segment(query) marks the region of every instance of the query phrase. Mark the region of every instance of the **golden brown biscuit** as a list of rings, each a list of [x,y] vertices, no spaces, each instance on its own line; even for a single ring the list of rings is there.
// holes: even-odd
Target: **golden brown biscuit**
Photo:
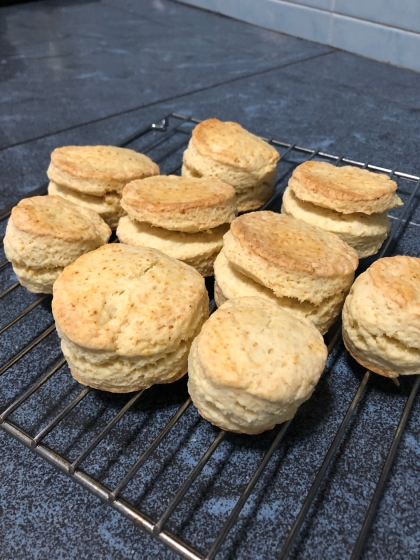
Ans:
[[[343,311],[343,340],[350,354],[363,366],[379,374],[389,377],[396,377],[403,375],[416,374],[420,372],[420,258],[404,256],[397,256],[380,259],[356,279],[346,299]]]
[[[238,211],[242,211],[256,209],[268,200],[272,194],[277,163],[280,157],[276,149],[264,140],[242,128],[239,124],[232,122],[223,122],[216,119],[209,119],[197,125],[192,133],[192,137],[183,157],[182,175],[190,177],[213,177],[231,185],[235,188],[238,199]]]
[[[325,366],[328,351],[321,336],[314,326],[305,320],[291,315],[270,301],[257,297],[245,297],[230,300],[220,307],[203,326],[200,333],[193,343],[189,357],[189,374],[188,389],[193,402],[203,417],[220,428],[238,433],[257,434],[293,417],[298,407],[310,397]]]
[[[222,224],[231,222],[237,214],[235,192],[231,186],[216,179],[195,179],[173,176],[157,176],[138,181],[133,181],[124,187],[121,204],[131,218],[141,222],[145,222],[157,227],[182,232],[198,232],[212,229]]]
[[[171,383],[186,373],[188,352],[192,341],[208,316],[208,297],[203,278],[193,268],[167,256],[154,249],[117,244],[109,244],[80,258],[65,269],[54,285],[53,312],[59,334],[62,340],[62,349],[74,377],[83,384],[111,392],[130,392],[159,383]]]
[[[107,242],[111,234],[111,230],[99,216],[96,212],[76,205],[60,197],[52,196],[38,196],[21,200],[12,210],[6,231],[4,246],[7,258],[11,261],[20,282],[32,292],[52,293],[52,285],[65,266],[71,263],[81,255],[99,247]]]
[[[282,213],[335,234],[357,251],[359,258],[367,257],[377,253],[390,231],[390,222],[386,213],[374,214],[369,215],[361,213],[343,214],[330,209],[300,200],[294,193],[291,188],[287,187],[283,195],[281,211]]]
[[[214,270],[215,280],[214,295],[217,306],[219,307],[227,300],[239,297],[257,296],[267,299],[276,304],[286,311],[292,314],[306,319],[313,323],[321,334],[325,334],[339,316],[343,305],[346,294],[339,292],[324,300],[318,306],[308,301],[300,301],[295,298],[276,296],[272,290],[248,277],[243,274],[228,261],[222,250],[214,261]]]
[[[319,305],[324,300],[340,292],[345,293],[351,285],[358,262],[357,253],[337,236],[293,218],[267,211],[262,211],[243,215],[234,220],[229,231],[225,234],[223,251],[228,260],[245,275],[269,288],[279,297],[289,297]]]
[[[159,167],[149,158],[145,155],[126,148],[122,148],[111,146],[64,146],[54,150],[51,155],[51,162],[47,172],[49,179],[62,186],[73,189],[82,193],[98,196],[102,196],[111,191],[121,192],[124,186],[131,181],[159,174]]]
[[[289,182],[290,187],[298,199],[305,201],[346,214],[360,212],[365,214],[382,213],[392,208],[402,205],[402,201],[396,194],[397,184],[386,175],[371,172],[367,170],[351,166],[338,167],[325,162],[309,161],[300,165],[295,169]]]

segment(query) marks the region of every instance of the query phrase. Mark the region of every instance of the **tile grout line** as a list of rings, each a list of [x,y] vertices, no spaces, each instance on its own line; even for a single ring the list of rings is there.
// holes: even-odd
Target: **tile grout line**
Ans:
[[[309,61],[335,53],[337,49],[331,47],[328,51],[315,55],[279,65],[275,67],[240,76],[221,82],[167,98],[159,100],[105,116],[99,118],[84,122],[61,129],[6,146],[0,148],[0,152],[19,146],[25,145],[25,144],[60,134],[86,126],[107,120],[116,117],[121,116],[143,109],[148,108],[171,101],[213,89],[218,87],[265,74],[301,63]]]

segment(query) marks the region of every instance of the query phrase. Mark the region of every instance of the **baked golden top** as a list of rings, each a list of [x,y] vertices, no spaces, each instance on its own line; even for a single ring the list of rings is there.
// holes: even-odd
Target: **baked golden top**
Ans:
[[[133,247],[122,244],[108,244],[79,258],[65,269],[54,285],[53,314],[60,331],[72,342],[87,349],[112,352],[125,356],[147,356],[174,351],[183,340],[189,339],[202,315],[204,307],[209,303],[203,277],[193,268],[165,255],[157,250],[144,247]]]
[[[172,175],[168,176],[159,175],[131,182],[123,188],[123,202],[131,206],[140,207],[153,212],[183,212],[195,208],[201,208],[216,207],[227,202],[234,202],[235,196],[235,191],[233,187],[219,180],[210,178],[189,178]]]
[[[66,146],[55,149],[51,155],[51,163],[53,167],[76,178],[120,182],[125,183],[159,173],[159,168],[149,157],[130,149],[111,146],[99,146]]]
[[[409,308],[410,312],[416,314],[420,315],[420,258],[405,256],[394,256],[380,259],[372,264],[367,273],[371,278],[375,286],[383,296],[390,299],[403,309]]]
[[[203,326],[201,332],[196,341],[199,361],[209,379],[219,388],[233,388],[266,400],[276,402],[281,401],[290,402],[306,398],[312,391],[324,368],[327,355],[327,350],[322,337],[315,327],[306,320],[293,316],[275,304],[260,297],[242,297],[229,300],[216,311]]]
[[[298,166],[294,171],[292,176],[299,181],[304,184],[307,189],[316,192],[321,192],[326,196],[343,200],[357,201],[359,200],[370,201],[395,192],[397,188],[397,184],[386,175],[377,173],[351,166],[344,166],[340,167],[324,162],[308,161]]]
[[[230,232],[244,248],[272,264],[291,270],[301,271],[318,276],[338,276],[351,274],[358,267],[358,259],[356,251],[335,235],[285,215],[281,215],[268,211],[260,211],[239,216],[232,222]]]
[[[208,119],[197,125],[192,132],[192,137],[194,145],[200,155],[210,158],[218,162],[231,166],[247,170],[251,172],[255,170],[276,164],[280,157],[276,149],[259,137],[249,132],[237,123],[233,122],[223,122],[217,119]]]
[[[21,200],[11,211],[11,221],[18,230],[39,237],[51,237],[62,240],[80,242],[94,240],[99,236],[104,238],[105,243],[111,233],[109,228],[96,212],[73,203],[58,196],[47,195],[49,196],[37,196]]]

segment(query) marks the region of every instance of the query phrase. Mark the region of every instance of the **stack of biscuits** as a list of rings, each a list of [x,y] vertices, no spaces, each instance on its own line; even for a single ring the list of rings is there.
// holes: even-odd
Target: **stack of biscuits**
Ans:
[[[48,189],[49,194],[60,196],[77,204],[93,210],[99,214],[112,229],[116,228],[119,218],[125,214],[120,204],[122,189],[128,182],[160,174],[159,167],[148,157],[129,149],[107,146],[66,146],[55,149],[51,155],[51,162],[47,172],[50,181]]]
[[[235,192],[232,187],[216,179],[202,179],[173,176],[157,176],[129,183],[123,190],[121,203],[128,215],[120,219],[116,234],[122,243],[134,246],[145,246],[154,248],[195,268],[203,276],[213,276],[213,263],[223,244],[223,237],[237,213]]]
[[[298,166],[294,171],[283,196],[282,213],[323,229],[337,235],[357,251],[359,259],[376,254],[389,233],[390,227],[387,211],[403,204],[396,194],[397,184],[386,175],[374,173],[366,170],[350,166],[337,167],[329,163],[309,161]]]
[[[418,374],[420,370],[420,258],[406,256],[397,256],[380,259],[357,278],[346,299],[343,311],[343,339],[346,347],[352,356],[363,366],[381,375],[392,378],[402,375]]]
[[[183,156],[182,175],[188,177],[205,178],[216,178],[235,187],[237,198],[238,211],[242,212],[257,209],[267,202],[273,193],[274,181],[277,163],[280,157],[276,149],[262,139],[249,132],[236,123],[232,122],[223,122],[217,119],[208,119],[197,125],[193,131],[188,147]]]
[[[156,384],[173,382],[187,373],[187,360],[191,343],[201,330],[201,326],[208,317],[208,297],[203,277],[192,268],[153,249],[142,247],[132,247],[122,244],[108,244],[78,259],[66,268],[55,283],[52,308],[63,352],[74,378],[81,383],[98,389],[120,393],[135,391]]]
[[[98,214],[92,210],[77,205],[60,197],[52,196],[38,196],[21,200],[12,210],[6,230],[4,241],[4,248],[7,257],[11,263],[20,283],[30,291],[36,293],[52,293],[54,283],[65,267],[74,261],[83,254],[93,250],[107,243],[111,234],[111,230]]]
[[[358,265],[357,252],[337,236],[293,218],[267,211],[262,211],[242,215],[233,221],[229,232],[225,233],[223,248],[215,262],[215,299],[218,307],[228,299],[244,296],[258,296],[272,301],[293,315],[306,318],[314,324],[323,335],[339,316],[346,295],[354,279],[354,273]]]

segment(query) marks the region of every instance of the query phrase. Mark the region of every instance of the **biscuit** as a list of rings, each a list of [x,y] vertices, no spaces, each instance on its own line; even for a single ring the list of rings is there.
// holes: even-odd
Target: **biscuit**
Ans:
[[[343,311],[343,339],[346,347],[352,356],[363,366],[383,376],[394,377],[401,375],[418,374],[420,370],[420,258],[405,256],[396,256],[377,260],[367,271],[357,278],[346,299]]]
[[[215,284],[214,291],[215,301],[219,308],[226,300],[241,297],[255,296],[264,298],[274,303],[293,315],[304,318],[314,324],[321,334],[325,334],[338,317],[341,311],[344,302],[345,294],[339,292],[328,298],[322,301],[320,305],[316,305],[308,301],[302,302],[295,298],[283,297],[276,296],[273,291],[239,272],[226,258],[222,250],[217,257],[214,264]]]
[[[230,223],[237,215],[235,191],[231,186],[216,179],[201,179],[173,176],[157,176],[138,181],[133,181],[124,187],[121,204],[131,218],[141,222],[145,222],[164,229],[192,233],[209,230],[225,223]]]
[[[354,279],[354,272],[359,264],[356,251],[335,235],[296,219],[266,211],[261,211],[240,216],[232,222],[230,230],[225,234],[223,250],[226,257],[240,272],[270,289],[279,297],[288,297],[311,302],[316,305],[340,292],[346,293]]]
[[[197,125],[194,129],[188,147],[183,156],[182,175],[190,177],[209,177],[216,178],[233,186],[236,190],[238,201],[238,211],[242,212],[258,208],[269,199],[273,191],[277,163],[280,157],[276,149],[264,140],[242,128],[239,124],[232,122],[222,122],[217,119],[209,119]]]
[[[51,155],[51,162],[47,172],[48,178],[58,184],[85,194],[97,196],[102,196],[110,192],[121,192],[124,186],[131,181],[159,174],[159,167],[148,157],[130,149],[111,146],[64,146],[54,150]]]
[[[36,293],[52,293],[53,283],[62,271],[64,267],[76,260],[80,256],[107,243],[111,234],[111,230],[96,212],[76,205],[60,197],[54,196],[38,196],[21,200],[13,209],[8,223],[4,240],[4,247],[7,258],[11,261],[15,272],[21,284]]]
[[[386,175],[371,172],[367,170],[351,166],[338,167],[325,162],[309,161],[298,166],[293,172],[288,184],[298,199],[345,214],[360,212],[366,214],[381,213],[403,204],[401,200],[396,194],[397,184]]]
[[[112,392],[131,392],[159,383],[170,383],[183,376],[187,370],[187,359],[190,346],[208,315],[208,297],[203,278],[193,268],[150,248],[129,246],[124,244],[109,244],[80,258],[64,270],[54,285],[54,294],[52,308],[63,350],[73,376],[81,383],[95,388]]]
[[[116,228],[121,217],[125,215],[125,212],[121,206],[121,195],[116,192],[109,192],[102,196],[97,196],[85,194],[58,184],[51,180],[48,187],[48,194],[52,195],[59,196],[74,203],[97,212],[112,230]]]
[[[310,202],[305,202],[296,197],[291,188],[287,187],[283,195],[281,212],[286,215],[303,221],[311,225],[319,227],[324,230],[335,234],[356,250],[360,259],[377,253],[390,231],[390,222],[386,213],[368,215],[361,213],[343,214],[327,208],[315,205]]]
[[[319,332],[308,321],[291,315],[266,299],[255,297],[245,297],[229,300],[217,310],[203,326],[200,333],[193,343],[188,359],[189,371],[188,390],[194,404],[205,419],[224,430],[249,434],[258,434],[292,418],[300,405],[310,397],[324,369],[327,356],[327,349]]]
[[[193,267],[203,276],[213,276],[213,262],[223,246],[223,236],[229,228],[229,224],[224,224],[211,230],[197,233],[189,233],[170,231],[132,220],[128,216],[121,218],[116,232],[120,241],[129,245],[150,247],[156,249]]]

